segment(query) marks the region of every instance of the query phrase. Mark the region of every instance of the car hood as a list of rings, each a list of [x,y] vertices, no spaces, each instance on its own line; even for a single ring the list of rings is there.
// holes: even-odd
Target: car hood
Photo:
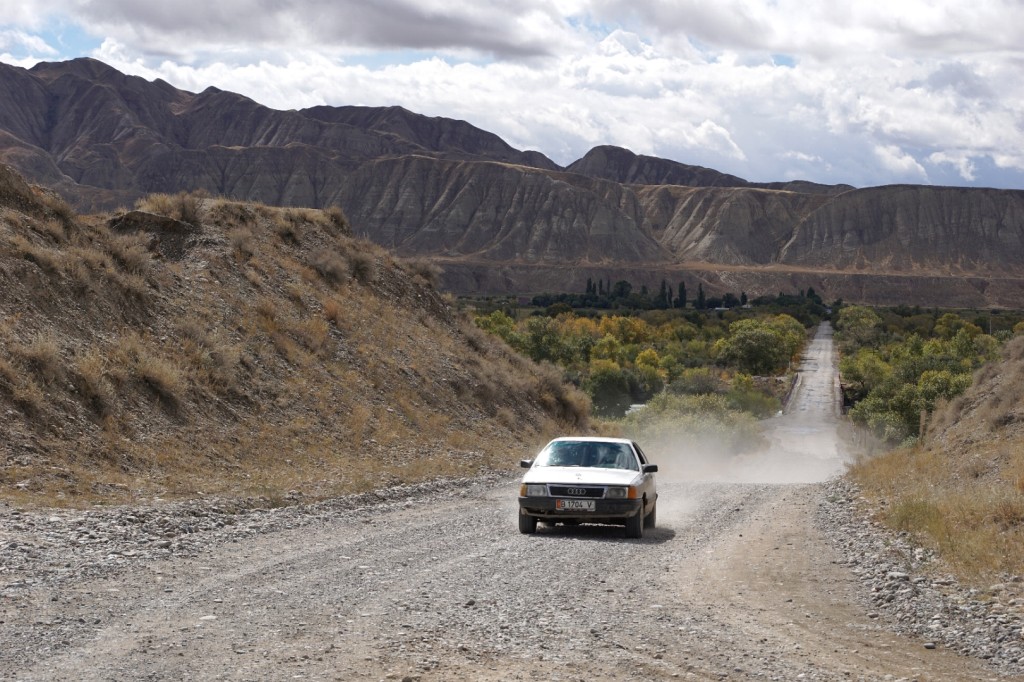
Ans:
[[[629,485],[640,477],[640,472],[631,470],[579,467],[538,467],[534,466],[524,474],[523,483],[555,483],[601,485]]]

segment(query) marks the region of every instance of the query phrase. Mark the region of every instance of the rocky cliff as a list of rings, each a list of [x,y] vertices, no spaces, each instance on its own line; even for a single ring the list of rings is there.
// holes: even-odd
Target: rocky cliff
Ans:
[[[812,286],[826,295],[876,303],[893,293],[919,304],[1019,305],[1018,285],[1024,263],[1024,200],[1018,191],[914,186],[855,188],[802,182],[755,183],[716,171],[601,145],[564,170],[538,152],[516,150],[496,136],[462,121],[422,116],[399,107],[315,107],[298,111],[274,111],[240,95],[211,88],[196,94],[124,74],[94,60],[82,59],[24,69],[0,64],[0,159],[33,181],[58,191],[82,211],[128,206],[147,194],[200,190],[216,196],[281,206],[344,207],[357,232],[402,254],[425,256],[446,264],[445,286],[466,293],[524,293],[582,287],[581,276],[630,278],[634,283],[656,285],[662,276],[697,279],[710,290],[743,288],[751,294]]]
[[[749,182],[741,178],[703,167],[684,164],[665,159],[636,154],[626,149],[607,145],[594,148],[583,157],[566,168],[570,171],[626,184],[653,185],[675,185],[709,187],[743,187],[800,192],[810,194],[838,194],[854,188],[848,185],[825,185],[804,181],[761,183]]]
[[[1024,259],[1024,191],[902,185],[870,188],[849,192],[832,199],[806,215],[795,227],[790,240],[780,253],[780,261],[800,265],[828,265],[835,268],[901,272],[1020,274]]]
[[[451,257],[467,256],[494,261],[541,263],[600,263],[612,266],[619,263],[660,261],[671,258],[646,227],[643,211],[635,193],[619,184],[575,175],[489,162],[441,162],[421,157],[378,160],[362,167],[351,175],[340,198],[357,230],[402,254],[427,254]]]

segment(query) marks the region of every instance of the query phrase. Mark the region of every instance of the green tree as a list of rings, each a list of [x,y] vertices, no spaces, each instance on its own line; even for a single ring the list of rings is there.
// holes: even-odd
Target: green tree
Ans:
[[[837,338],[842,351],[851,351],[861,347],[874,345],[881,340],[882,324],[882,318],[870,308],[863,306],[847,306],[842,308],[836,320]]]
[[[584,391],[590,396],[595,414],[606,417],[618,417],[623,415],[631,403],[629,379],[621,367],[615,361],[603,359],[596,359],[591,362],[588,375],[583,384]]]
[[[677,296],[675,302],[675,308],[685,308],[687,303],[687,293],[685,283],[681,280],[678,285]]]
[[[717,350],[719,358],[738,367],[741,371],[754,375],[770,375],[785,369],[791,357],[790,346],[783,333],[770,324],[758,319],[743,319],[732,323],[729,328],[729,336],[719,341],[717,345]]]
[[[611,334],[606,334],[595,342],[590,351],[592,360],[608,360],[616,362],[624,355],[623,347],[619,340]]]
[[[533,316],[526,321],[524,330],[522,334],[524,349],[527,355],[537,362],[546,360],[555,363],[562,359],[561,336],[553,318],[542,316]]]
[[[657,301],[657,307],[663,309],[670,308],[671,298],[666,280],[662,279]]]
[[[615,298],[626,298],[632,293],[632,286],[627,280],[619,280],[611,289],[611,295]]]
[[[965,321],[958,315],[951,313],[945,313],[936,320],[934,327],[934,334],[940,338],[945,339],[953,339],[963,329],[971,338],[982,333],[982,329],[975,324]]]
[[[890,376],[892,369],[888,363],[884,361],[876,350],[868,348],[859,348],[855,354],[842,357],[840,361],[840,372],[846,398],[854,402],[862,400],[875,388],[879,386]]]
[[[793,358],[803,348],[807,334],[805,328],[798,320],[787,314],[779,314],[765,319],[765,324],[778,332],[787,356],[787,361]]]
[[[516,330],[516,325],[514,320],[501,310],[496,310],[488,315],[475,318],[474,321],[477,327],[502,339],[507,343],[514,348],[519,348],[520,344],[519,336]]]

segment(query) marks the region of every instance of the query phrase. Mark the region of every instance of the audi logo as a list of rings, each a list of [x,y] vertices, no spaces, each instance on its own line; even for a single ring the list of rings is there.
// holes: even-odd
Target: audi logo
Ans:
[[[586,489],[582,488],[568,488],[567,491],[568,494],[574,496],[583,496],[587,493]]]

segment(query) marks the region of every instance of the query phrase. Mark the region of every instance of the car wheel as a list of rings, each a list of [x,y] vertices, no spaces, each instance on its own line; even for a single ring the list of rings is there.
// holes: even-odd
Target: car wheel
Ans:
[[[644,515],[642,509],[633,516],[626,519],[625,528],[625,536],[628,538],[643,538],[644,522]]]
[[[532,534],[536,532],[537,526],[537,518],[535,517],[524,514],[519,514],[519,529],[522,534]]]
[[[656,527],[656,503],[652,508],[649,514],[645,517],[644,522],[645,528],[652,529]]]

